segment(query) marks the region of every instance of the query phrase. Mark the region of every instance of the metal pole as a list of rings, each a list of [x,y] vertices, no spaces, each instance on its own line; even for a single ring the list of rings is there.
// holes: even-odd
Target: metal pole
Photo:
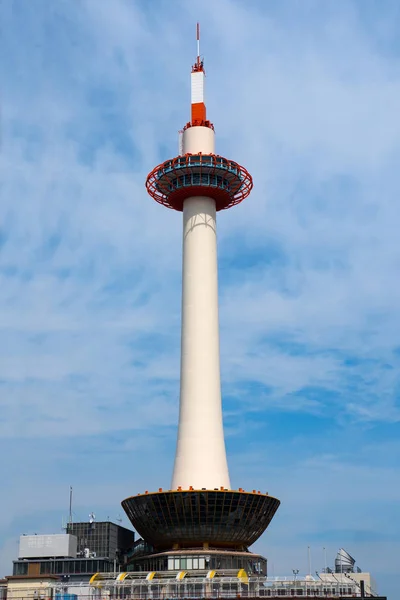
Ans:
[[[293,569],[292,572],[293,570],[294,578],[294,595],[296,595],[296,591],[297,587],[296,584],[297,576],[299,572],[299,570],[297,569]]]
[[[69,523],[71,526],[72,522],[72,496],[73,490],[72,486],[70,486],[70,490],[69,507]]]

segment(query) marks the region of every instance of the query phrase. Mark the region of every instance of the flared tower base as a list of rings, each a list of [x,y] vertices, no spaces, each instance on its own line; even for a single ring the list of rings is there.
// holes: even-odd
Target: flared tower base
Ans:
[[[272,496],[258,492],[252,492],[225,490],[178,490],[144,494],[124,499],[122,505],[133,526],[142,538],[153,547],[158,550],[173,548],[203,548],[207,546],[217,548],[228,548],[246,551],[265,531],[281,502]]]

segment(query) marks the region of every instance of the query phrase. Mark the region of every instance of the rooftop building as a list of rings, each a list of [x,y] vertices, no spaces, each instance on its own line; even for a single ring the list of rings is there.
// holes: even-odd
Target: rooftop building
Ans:
[[[88,522],[72,522],[67,524],[66,531],[76,537],[77,541],[77,556],[86,558],[93,557],[106,557],[112,560],[116,559],[118,564],[122,561],[124,556],[132,547],[135,540],[135,536],[133,531],[114,523],[110,521],[99,521],[91,520]]]
[[[19,553],[18,560],[13,561],[13,576],[27,578],[53,576],[66,582],[82,581],[89,581],[93,575],[99,572],[111,574],[125,568],[126,555],[132,548],[135,539],[134,532],[109,521],[101,522],[68,523],[66,534],[41,535],[24,535],[20,537]]]
[[[347,600],[351,598],[374,598],[378,600],[388,600],[377,595],[372,585],[372,581],[369,573],[359,573],[354,577],[344,573],[318,573],[314,576],[308,575],[300,577],[295,570],[291,576],[281,577],[262,577],[249,575],[244,569],[208,570],[179,570],[175,569],[170,571],[134,573],[124,572],[111,574],[97,573],[88,581],[84,580],[68,582],[54,576],[40,577],[31,576],[7,578],[7,584],[0,587],[0,598],[5,598],[5,589],[10,600],[25,600],[29,598],[65,600],[118,600],[122,598],[136,600],[143,599],[156,600],[178,598],[236,599],[241,597],[252,598],[267,598],[271,600],[277,600],[281,598],[323,598],[327,600]]]

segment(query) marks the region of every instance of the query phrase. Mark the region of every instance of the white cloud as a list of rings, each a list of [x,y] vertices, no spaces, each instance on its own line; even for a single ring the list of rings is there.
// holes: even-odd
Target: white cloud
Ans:
[[[2,154],[0,290],[0,401],[3,409],[0,431],[9,441],[17,438],[29,454],[41,440],[60,438],[124,434],[123,454],[115,468],[115,500],[129,472],[134,489],[158,487],[156,473],[172,467],[178,388],[180,285],[180,216],[153,204],[143,189],[147,171],[176,150],[176,131],[188,120],[188,73],[195,47],[192,28],[199,15],[196,4],[180,3],[179,19],[160,6],[159,12],[141,4],[116,0],[108,2],[60,3],[57,8],[14,12],[4,6],[3,51],[11,59],[5,71]],[[333,13],[312,2],[308,13],[283,3],[258,4],[224,0],[202,3],[202,47],[206,58],[209,115],[216,125],[219,152],[244,163],[255,177],[254,193],[242,206],[219,216],[222,364],[230,432],[240,432],[240,415],[250,407],[237,401],[245,384],[268,388],[258,399],[256,416],[246,415],[253,424],[279,408],[312,416],[328,414],[346,432],[350,422],[395,424],[399,419],[398,392],[399,287],[397,273],[400,255],[397,217],[399,134],[397,112],[400,90],[396,55],[380,50],[382,35],[398,37],[388,14],[379,14],[379,27],[365,25],[353,3],[345,3]],[[273,474],[277,494],[284,492],[287,504],[303,477]],[[351,485],[356,473],[344,457],[346,473],[334,473],[335,491]],[[261,480],[267,475],[262,455],[243,457]],[[373,474],[379,490],[395,472],[382,470],[382,463]],[[37,477],[46,494],[49,487],[45,469]],[[23,508],[20,486],[9,502]],[[329,501],[314,490],[314,508]],[[368,494],[368,474],[362,470],[362,492]],[[16,458],[3,455],[3,463],[23,461],[24,452]],[[318,469],[305,466],[312,479],[318,480]],[[151,427],[160,426],[161,447]],[[49,507],[60,501],[60,496],[50,494]],[[309,394],[310,387],[327,391],[316,396]],[[145,446],[147,455],[131,463]],[[361,490],[347,502],[358,504]],[[55,462],[48,463],[48,473],[54,473]],[[333,465],[324,462],[322,473]]]

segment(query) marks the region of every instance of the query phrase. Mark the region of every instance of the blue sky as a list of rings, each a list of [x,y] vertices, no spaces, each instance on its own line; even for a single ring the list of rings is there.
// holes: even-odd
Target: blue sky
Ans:
[[[218,215],[222,377],[228,456],[233,487],[267,490],[283,502],[269,530],[254,548],[266,554],[276,575],[307,570],[307,546],[311,545],[314,569],[323,568],[323,545],[331,564],[339,546],[344,546],[365,570],[372,570],[383,592],[394,590],[399,556],[400,444],[399,364],[400,360],[400,249],[399,232],[400,87],[399,4],[391,1],[223,0],[198,3],[180,1],[70,0],[7,1],[1,3],[2,107],[1,123],[0,338],[0,469],[4,486],[0,519],[0,575],[9,574],[20,532],[58,532],[68,509],[68,485],[75,487],[74,518],[85,519],[92,510],[100,518],[123,516],[119,501],[133,493],[169,486],[175,447],[179,383],[181,216],[154,203],[145,194],[144,180],[154,165],[177,154],[177,132],[189,118],[189,75],[195,52],[195,22],[200,19],[207,74],[207,108],[217,132],[217,152],[244,164],[254,176],[254,192],[242,205]]]

